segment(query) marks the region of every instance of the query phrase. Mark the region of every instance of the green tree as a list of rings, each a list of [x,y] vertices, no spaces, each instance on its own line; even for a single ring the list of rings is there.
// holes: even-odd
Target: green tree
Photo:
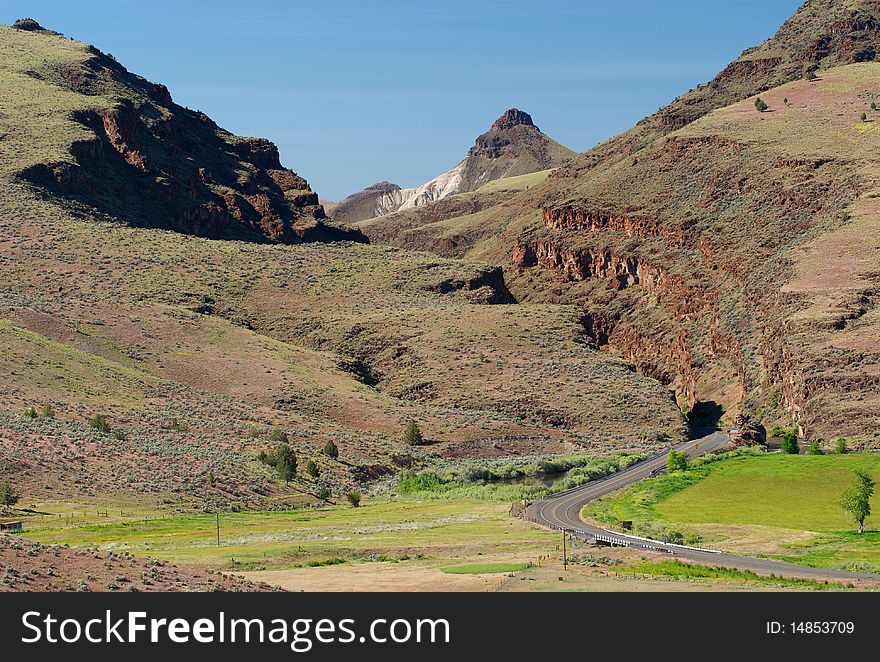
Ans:
[[[285,431],[279,428],[274,428],[270,434],[269,439],[274,442],[286,444],[290,441]]]
[[[768,106],[759,96],[755,102],[755,106],[758,111],[762,113],[768,110]]]
[[[670,449],[667,458],[667,469],[670,471],[683,471],[688,469],[688,455],[686,451],[677,451],[674,449]]]
[[[867,119],[867,114],[863,112],[860,117],[860,118],[862,122],[866,122],[868,118]]]
[[[420,446],[424,444],[424,439],[418,425],[415,420],[411,420],[404,431],[403,436],[403,441],[407,444],[413,446]]]
[[[871,106],[871,110],[876,111],[878,107],[877,103],[876,102],[872,102],[870,108]]]
[[[329,457],[333,459],[337,459],[339,455],[339,451],[338,448],[332,439],[327,441],[324,448],[324,454]]]
[[[874,493],[875,482],[868,474],[861,470],[855,470],[856,477],[853,485],[844,492],[839,501],[839,505],[854,518],[858,525],[858,534],[864,533],[864,520],[871,514],[870,500]]]
[[[276,458],[276,462],[275,466],[281,479],[288,483],[296,476],[297,466],[297,460],[295,455],[287,444],[281,444],[278,448],[275,454]]]
[[[836,440],[836,450],[837,454],[848,454],[848,446],[845,438],[841,437]]]
[[[52,406],[48,404],[44,404],[41,410],[40,417],[44,419],[50,419],[54,418],[54,412]]]
[[[101,414],[96,414],[89,422],[90,427],[101,432],[105,434],[110,433],[111,427],[105,415]]]
[[[359,507],[361,499],[361,495],[359,491],[353,490],[346,494],[346,498],[351,505],[351,506],[356,508]]]
[[[328,502],[332,496],[331,491],[328,486],[321,486],[318,490],[318,498],[323,501]]]
[[[819,445],[818,441],[813,441],[809,446],[806,453],[808,455],[822,455],[823,451]]]
[[[34,419],[38,418],[38,414],[36,410],[32,407],[28,407],[27,409],[26,407],[24,414],[27,418]]]
[[[306,473],[313,478],[317,478],[320,472],[318,464],[314,458],[310,458],[306,465]]]
[[[13,506],[19,501],[19,495],[14,490],[9,481],[3,481],[0,485],[0,505],[5,506]]]
[[[807,81],[813,81],[818,78],[817,74],[813,71],[808,71],[805,77]]]
[[[785,432],[781,448],[782,448],[783,452],[789,454],[799,454],[798,432],[791,430],[786,432]]]

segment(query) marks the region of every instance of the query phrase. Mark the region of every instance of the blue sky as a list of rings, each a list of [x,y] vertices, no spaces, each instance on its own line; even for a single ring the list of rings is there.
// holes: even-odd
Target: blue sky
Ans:
[[[0,8],[0,23],[29,15],[48,27],[108,51],[134,72],[167,85],[178,103],[204,111],[233,133],[268,137],[279,145],[284,164],[306,177],[323,198],[337,199],[384,178],[408,187],[427,180],[457,163],[476,138],[509,106],[526,110],[546,133],[579,152],[622,132],[681,93],[710,78],[741,51],[768,38],[801,4],[800,0],[454,0],[431,2],[417,0],[213,1],[42,0],[38,3],[5,0]]]

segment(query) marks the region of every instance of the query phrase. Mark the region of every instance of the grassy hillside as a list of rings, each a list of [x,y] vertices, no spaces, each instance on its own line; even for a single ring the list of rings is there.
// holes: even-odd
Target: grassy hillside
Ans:
[[[754,97],[717,110],[648,145],[631,158],[588,171],[562,185],[554,174],[544,183],[503,199],[477,198],[467,206],[421,210],[418,218],[397,215],[394,228],[380,223],[364,229],[383,241],[420,243],[440,253],[509,264],[507,283],[518,300],[582,305],[586,309],[595,341],[623,351],[644,373],[674,387],[683,408],[694,408],[701,402],[721,404],[727,419],[744,410],[769,424],[796,422],[810,438],[828,439],[843,435],[872,446],[877,443],[880,366],[876,306],[878,243],[876,197],[877,112],[871,108],[880,98],[876,62],[830,68],[814,81],[800,80],[760,93],[769,111],[758,113]]]
[[[131,225],[165,228],[200,236],[286,243],[336,239],[364,240],[358,233],[324,223],[324,212],[306,181],[280,164],[277,147],[266,139],[237,137],[216,125],[208,116],[174,104],[168,89],[129,72],[113,58],[88,45],[45,30],[27,30],[0,26],[0,144],[4,157],[0,163],[0,175],[38,187],[42,192],[61,197],[84,213],[107,215]]]
[[[53,34],[3,28],[0,105],[0,348],[6,357],[0,372],[0,479],[9,479],[26,500],[59,499],[95,505],[136,497],[146,505],[191,510],[282,508],[339,499],[405,467],[425,467],[447,458],[658,448],[683,434],[683,419],[668,391],[590,344],[576,307],[515,304],[499,267],[332,239],[360,236],[343,234],[284,235],[323,226],[310,192],[295,193],[304,182],[275,162],[277,154],[270,142],[232,137],[204,116],[176,106],[162,86],[146,82],[88,46]],[[260,452],[273,450],[285,434],[300,460],[299,476],[287,486],[257,457]],[[177,211],[216,203],[218,215],[199,216],[199,227],[147,222],[134,208],[173,220]],[[403,443],[400,435],[409,420],[418,421],[429,443],[416,449]],[[260,221],[226,216],[249,195],[261,210]],[[137,197],[166,178],[167,207]],[[258,232],[229,241],[227,220]],[[179,186],[204,169],[205,185]],[[95,429],[88,423],[101,414],[111,430]],[[329,440],[338,445],[338,459],[322,453]],[[319,476],[304,473],[307,460],[315,459]]]

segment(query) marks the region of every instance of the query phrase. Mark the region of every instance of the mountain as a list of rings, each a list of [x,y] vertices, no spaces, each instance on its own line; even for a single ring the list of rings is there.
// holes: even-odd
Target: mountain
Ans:
[[[808,0],[772,37],[760,45],[747,49],[713,79],[682,95],[656,113],[639,122],[634,128],[581,155],[557,175],[561,180],[575,178],[584,171],[610,160],[622,158],[644,147],[657,138],[681,128],[712,111],[816,72],[839,65],[876,60],[880,51],[880,4],[875,0]]]
[[[480,192],[360,224],[371,240],[504,265],[507,285],[517,301],[580,305],[595,343],[628,357],[642,373],[674,388],[680,405],[699,423],[744,412],[772,426],[796,425],[809,440],[829,440],[844,435],[855,445],[880,446],[880,312],[877,308],[880,214],[876,206],[878,159],[877,106],[880,102],[880,2],[810,0],[768,41],[743,53],[714,79],[681,97],[627,132],[572,160],[535,185],[500,197],[498,191]],[[759,113],[758,96],[770,107]]]
[[[684,434],[685,422],[669,389],[592,343],[577,306],[519,303],[508,290],[503,269],[492,263],[456,260],[344,239],[363,238],[322,218],[314,193],[293,173],[281,167],[271,142],[231,136],[206,117],[172,103],[165,87],[142,80],[90,46],[30,24],[0,28],[0,361],[0,481],[9,481],[27,502],[130,503],[175,512],[289,508],[339,499],[352,489],[364,491],[404,469],[443,465],[463,472],[473,462],[535,464],[560,453],[603,454],[625,450],[658,451]],[[285,437],[303,465],[312,458],[319,467],[318,478],[302,471],[288,486],[262,461]],[[402,440],[402,430],[415,419],[430,443],[414,448]],[[338,447],[338,459],[322,453],[329,441]]]
[[[305,180],[281,164],[277,147],[266,139],[238,137],[222,129],[206,115],[175,104],[167,88],[129,72],[113,58],[88,45],[69,40],[29,19],[0,29],[0,77],[3,83],[0,95],[4,152],[0,176],[32,185],[86,213],[99,213],[140,227],[161,228],[207,237],[283,243],[343,239],[365,241],[359,232],[328,223],[316,195]]]
[[[490,181],[555,168],[569,161],[576,154],[540,132],[529,114],[515,108],[508,110],[496,120],[487,132],[479,136],[464,160],[448,171],[418,187],[405,189],[386,181],[371,186],[346,198],[333,208],[333,218],[343,222],[351,223],[425,205],[459,193],[471,192]]]

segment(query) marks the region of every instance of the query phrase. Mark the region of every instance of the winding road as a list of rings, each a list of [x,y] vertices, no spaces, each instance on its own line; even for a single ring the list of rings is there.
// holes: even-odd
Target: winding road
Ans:
[[[666,467],[666,452],[640,462],[604,478],[532,503],[527,510],[526,517],[532,521],[547,527],[565,531],[574,536],[591,542],[639,548],[663,552],[674,556],[708,565],[719,566],[751,571],[761,575],[773,574],[791,578],[872,582],[880,582],[880,574],[851,572],[802,566],[779,561],[741,556],[718,551],[671,544],[604,529],[581,520],[580,512],[588,502],[626,487],[657,474]],[[691,458],[722,450],[729,442],[728,437],[719,431],[675,446],[677,450],[685,450]]]

